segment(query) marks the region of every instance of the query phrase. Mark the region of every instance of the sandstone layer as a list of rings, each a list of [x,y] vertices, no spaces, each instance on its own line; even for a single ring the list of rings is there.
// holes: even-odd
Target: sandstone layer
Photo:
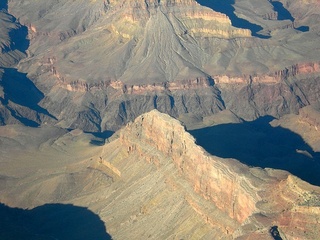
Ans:
[[[195,140],[178,121],[155,110],[141,116],[106,141],[105,145],[98,144],[90,136],[77,129],[68,133],[61,129],[52,128],[25,129],[26,135],[20,130],[25,127],[9,126],[1,127],[1,151],[7,153],[1,155],[1,202],[12,207],[32,208],[48,203],[72,204],[76,206],[85,206],[99,216],[105,224],[107,230],[113,239],[147,238],[156,239],[253,239],[257,238],[272,239],[276,236],[286,239],[314,239],[320,234],[318,230],[320,194],[319,187],[313,186],[284,171],[270,169],[250,168],[233,159],[223,159],[211,155],[195,144]],[[13,153],[7,146],[14,146],[13,142],[23,147]],[[21,155],[24,155],[22,164]]]
[[[18,74],[27,74],[26,78],[43,94],[43,98],[33,101],[33,106],[18,106],[11,103],[22,104],[9,100],[10,107],[3,106],[1,124],[20,122],[29,125],[40,125],[47,122],[66,128],[81,128],[87,131],[96,132],[108,130],[116,130],[139,115],[155,108],[176,117],[196,115],[202,118],[210,116],[222,110],[230,110],[243,119],[250,120],[266,115],[271,115],[277,118],[289,113],[297,113],[300,107],[317,104],[319,97],[319,48],[319,28],[317,22],[319,16],[319,1],[259,1],[259,7],[256,1],[216,1],[211,4],[221,4],[230,10],[226,11],[205,7],[193,0],[169,1],[80,1],[74,2],[65,0],[51,3],[44,1],[30,2],[9,1],[3,4],[4,32],[9,29],[21,29],[19,37],[25,44],[19,48],[19,56],[24,53],[27,57],[14,66]],[[5,39],[2,43],[6,50],[14,49],[16,39],[9,34],[4,33]],[[237,25],[235,19],[247,24]],[[33,97],[32,93],[26,92],[29,98]],[[17,50],[9,52],[11,57]],[[14,57],[15,63],[21,58]],[[39,111],[35,104],[44,110]]]
[[[286,128],[300,135],[313,150],[294,149],[295,154],[281,160],[302,155],[315,167],[311,175],[317,176],[319,145],[320,54],[319,0],[292,1],[247,0],[223,1],[217,0],[212,3],[224,6],[219,9],[204,7],[194,0],[154,1],[131,0],[27,1],[8,0],[0,2],[0,126],[0,162],[0,202],[0,211],[24,215],[16,226],[2,227],[11,236],[19,230],[33,236],[52,238],[64,238],[45,231],[48,224],[33,228],[23,222],[25,216],[46,208],[47,203],[55,204],[64,213],[64,207],[58,204],[86,207],[103,221],[107,232],[115,239],[313,239],[319,237],[320,190],[285,171],[247,166],[234,159],[214,157],[197,145],[195,140],[178,121],[153,109],[157,109],[183,121],[189,129],[226,123],[243,123],[268,115],[279,119],[271,122],[271,126]],[[114,131],[126,126],[109,138],[109,130]],[[51,213],[52,221],[61,220],[59,216]],[[307,171],[303,163],[301,171]]]

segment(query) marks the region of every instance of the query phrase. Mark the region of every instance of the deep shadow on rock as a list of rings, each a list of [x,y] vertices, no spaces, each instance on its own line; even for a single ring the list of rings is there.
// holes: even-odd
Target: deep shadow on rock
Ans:
[[[18,23],[19,23],[19,27],[11,30],[9,33],[11,44],[10,48],[12,49],[10,50],[18,50],[24,53],[26,53],[26,50],[29,48],[30,42],[28,35],[28,28],[25,26],[21,25],[17,19],[9,13],[13,18],[12,21]],[[8,1],[6,0],[1,0],[0,3],[0,11],[3,11],[8,12]],[[3,24],[2,21],[1,24]]]
[[[274,240],[282,240],[282,239],[279,232],[278,227],[279,226],[272,226],[269,231]]]
[[[86,132],[92,134],[95,138],[90,141],[91,144],[94,145],[99,146],[103,146],[107,140],[107,139],[111,137],[114,133],[115,132],[111,131],[105,130],[107,131],[99,132]]]
[[[25,26],[21,26],[21,27],[9,33],[10,38],[12,39],[13,45],[13,49],[16,49],[24,53],[25,53],[28,48],[29,48],[30,42],[28,38],[28,28]]]
[[[272,168],[285,170],[312,184],[320,186],[320,152],[314,152],[308,144],[306,144],[300,136],[286,129],[279,127],[272,127],[269,123],[273,117],[263,117],[254,121],[236,124],[223,124],[197,130],[189,131],[196,138],[197,144],[201,146],[212,155],[224,158],[234,158],[250,166],[266,168]]]
[[[44,95],[26,75],[27,74],[19,72],[13,68],[4,68],[4,72],[3,77],[0,82],[3,88],[4,94],[4,99],[0,98],[3,105],[7,106],[9,101],[17,104],[31,109],[39,113],[46,115],[53,119],[57,119],[52,115],[45,109],[37,104],[44,98]],[[37,123],[23,116],[23,113],[16,114],[12,109],[11,114],[15,117],[21,122],[27,126],[31,126],[33,127],[38,125]]]
[[[8,10],[8,1],[7,0],[4,0],[0,1],[0,10]]]
[[[231,21],[232,25],[233,26],[238,28],[247,29],[251,30],[253,36],[265,39],[270,38],[270,36],[267,36],[259,34],[258,32],[263,29],[261,26],[250,22],[244,19],[238,17],[235,13],[235,9],[232,4],[236,4],[234,0],[210,0],[212,1],[204,0],[197,0],[197,2],[203,6],[204,6],[208,7],[217,12],[219,12],[227,15]]]
[[[31,210],[26,210],[15,208],[11,208],[0,203],[0,214],[1,218],[0,231],[0,239],[13,240],[24,240],[28,239],[36,240],[51,239],[86,240],[90,239],[109,240],[113,238],[107,233],[106,228],[100,217],[86,208],[76,206],[69,204],[48,204],[37,207]]]
[[[275,1],[270,1],[274,9],[278,14],[278,16],[277,20],[289,20],[293,22],[295,21],[294,17],[291,14],[283,5],[281,2]],[[309,27],[305,26],[301,26],[297,28],[294,29],[301,31],[301,32],[305,32],[309,31]]]
[[[294,20],[294,19],[290,12],[285,8],[281,2],[275,1],[270,1],[270,2],[272,5],[274,9],[278,14],[277,20],[289,20],[293,22]]]

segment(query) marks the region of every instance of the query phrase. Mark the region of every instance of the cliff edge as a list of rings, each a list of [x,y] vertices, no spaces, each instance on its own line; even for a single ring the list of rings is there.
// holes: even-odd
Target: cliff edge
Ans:
[[[193,191],[198,194],[204,199],[213,203],[220,210],[221,223],[224,218],[230,218],[237,223],[231,227],[226,229],[225,234],[233,233],[233,238],[240,237],[268,236],[273,226],[280,230],[282,235],[288,238],[295,237],[299,239],[311,238],[319,233],[319,229],[314,229],[311,225],[316,224],[320,211],[320,189],[307,183],[284,171],[271,169],[251,168],[233,159],[224,159],[209,155],[206,151],[195,143],[195,139],[190,135],[178,121],[153,109],[153,111],[143,114],[123,129],[120,134],[120,140],[122,145],[126,146],[128,154],[144,159],[160,168],[172,161],[179,172],[180,177],[185,178],[192,187]],[[212,216],[208,213],[208,222],[214,223],[220,216]],[[305,220],[309,224],[302,224]]]
[[[113,239],[271,239],[316,239],[320,233],[318,228],[320,212],[320,188],[303,181],[285,171],[249,167],[233,159],[225,159],[210,155],[201,147],[196,144],[195,140],[178,121],[160,112],[154,110],[140,116],[106,140],[105,144],[99,139],[79,130],[68,131],[51,127],[28,128],[16,125],[0,126],[0,151],[5,154],[0,154],[0,202],[8,206],[31,209],[50,203],[71,204],[75,206],[85,206],[100,217]]]

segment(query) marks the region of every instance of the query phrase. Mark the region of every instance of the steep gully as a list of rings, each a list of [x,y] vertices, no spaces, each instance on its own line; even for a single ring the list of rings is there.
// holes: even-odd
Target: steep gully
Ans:
[[[320,181],[318,175],[320,171],[320,152],[314,152],[310,146],[298,135],[286,129],[279,127],[272,127],[270,124],[273,118],[269,116],[265,116],[253,121],[249,122],[234,124],[222,124],[197,130],[189,131],[195,137],[198,144],[206,149],[210,154],[224,158],[233,158],[238,160],[247,165],[256,167],[280,169],[285,170],[312,184],[320,186]]]
[[[7,124],[19,122],[27,126],[36,127],[38,126],[47,119],[56,119],[49,112],[37,104],[44,98],[43,94],[27,76],[27,74],[19,72],[16,68],[16,64],[27,55],[26,52],[29,47],[30,43],[28,36],[28,28],[20,24],[18,19],[17,19],[8,12],[8,1],[2,1],[0,5],[1,13],[2,15],[0,21],[5,22],[8,21],[8,28],[4,22],[1,28],[3,32],[3,38],[1,43],[0,86],[0,120],[1,124]]]
[[[3,97],[0,97],[1,103],[10,111],[11,115],[21,122],[27,126],[35,127],[39,126],[42,121],[46,118],[57,119],[53,116],[45,109],[38,105],[38,104],[44,97],[43,93],[37,88],[31,80],[27,78],[26,74],[18,72],[15,68],[4,68],[4,73],[0,82],[3,88]],[[35,119],[27,116],[23,116],[24,114],[19,114],[19,106],[17,110],[17,105],[20,106],[27,111],[29,110],[35,113]],[[11,102],[15,104],[13,106]]]

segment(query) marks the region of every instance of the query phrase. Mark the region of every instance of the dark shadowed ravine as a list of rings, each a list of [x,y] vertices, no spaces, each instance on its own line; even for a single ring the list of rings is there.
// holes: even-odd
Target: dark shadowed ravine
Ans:
[[[197,130],[189,131],[195,137],[198,144],[211,154],[223,158],[234,158],[249,166],[265,168],[272,168],[285,170],[314,185],[320,185],[320,181],[319,177],[320,171],[320,152],[314,152],[308,144],[306,144],[300,136],[286,129],[279,127],[273,127],[268,123],[273,119],[270,117],[263,117],[254,121],[235,124],[223,124]]]
[[[45,115],[55,120],[55,117],[50,114],[47,110],[43,108],[38,104],[44,97],[44,95],[26,75],[25,73],[22,73],[13,68],[4,68],[4,72],[3,77],[0,81],[1,86],[2,85],[4,93],[4,97],[3,100],[0,96],[0,100],[4,106],[8,105],[9,101],[28,108]],[[31,120],[19,114],[12,110],[11,113],[14,116],[21,122],[27,126],[35,127],[40,125],[36,122]]]
[[[7,10],[8,8],[8,2],[3,0],[3,1],[0,2],[0,10]]]
[[[65,239],[72,240],[89,240],[87,239],[112,240],[111,236],[109,235],[103,222],[98,216],[86,208],[76,206],[69,204],[46,204],[30,210],[26,210],[17,208],[12,208],[0,203],[0,213],[1,217],[0,232],[0,239],[13,240],[24,240],[28,239],[37,240],[61,240]]]
[[[234,0],[213,0],[209,1],[205,0],[197,0],[197,2],[203,6],[204,6],[208,7],[215,11],[226,14],[229,18],[230,19],[233,26],[239,28],[248,29],[251,31],[253,36],[265,39],[269,38],[271,37],[267,36],[257,33],[263,29],[261,26],[250,22],[249,21],[239,17],[235,14],[235,8],[232,6],[236,3],[235,2]]]
[[[270,1],[274,9],[277,13],[278,15],[277,20],[289,20],[294,23],[295,19],[289,11],[285,8],[281,2],[275,1]],[[301,26],[297,28],[296,29],[302,32],[306,32],[309,31],[309,27],[307,26]]]

